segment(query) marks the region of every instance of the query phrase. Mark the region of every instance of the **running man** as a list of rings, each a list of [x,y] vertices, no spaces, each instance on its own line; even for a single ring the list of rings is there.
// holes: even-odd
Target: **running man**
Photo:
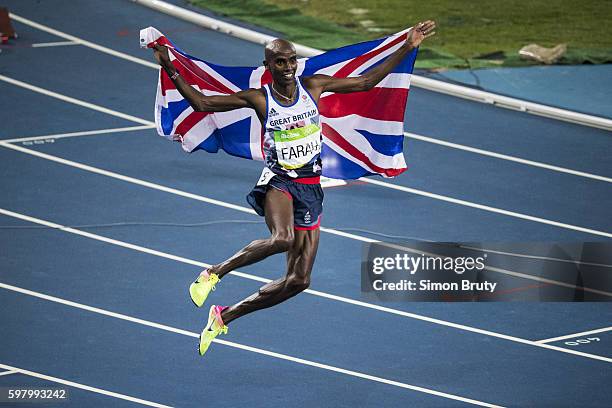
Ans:
[[[286,276],[261,287],[258,292],[238,303],[228,307],[211,305],[208,321],[200,337],[199,352],[203,356],[215,337],[228,331],[227,325],[234,320],[251,312],[273,306],[294,296],[308,288],[319,241],[323,194],[319,181],[322,169],[320,156],[322,139],[318,107],[319,97],[325,92],[348,93],[370,90],[388,75],[412,49],[419,46],[423,40],[435,34],[435,23],[429,20],[417,24],[409,33],[406,42],[381,64],[358,77],[342,78],[320,75],[299,78],[295,76],[298,64],[296,50],[290,42],[280,39],[272,40],[265,48],[264,66],[271,72],[272,83],[261,88],[241,91],[231,95],[205,96],[187,83],[170,61],[166,46],[155,45],[155,58],[169,76],[178,90],[195,111],[220,112],[243,108],[254,109],[265,130],[263,147],[265,160],[265,167],[257,184],[247,197],[249,203],[259,215],[264,216],[270,233],[268,238],[253,241],[230,258],[203,271],[189,289],[191,300],[200,308],[219,280],[232,270],[258,262],[273,254],[287,252]]]

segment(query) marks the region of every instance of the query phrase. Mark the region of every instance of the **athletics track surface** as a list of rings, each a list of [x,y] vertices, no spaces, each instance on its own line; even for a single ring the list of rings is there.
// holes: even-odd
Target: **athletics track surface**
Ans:
[[[443,241],[579,241],[610,240],[612,197],[612,141],[609,132],[519,113],[413,88],[408,105],[405,151],[410,170],[404,175],[377,185],[358,181],[326,189],[324,227],[310,291],[281,305],[238,320],[202,360],[196,353],[197,337],[207,313],[193,308],[185,289],[205,263],[219,262],[248,241],[265,236],[266,228],[249,210],[244,199],[259,173],[261,163],[202,153],[189,155],[157,135],[151,124],[156,78],[150,53],[137,48],[138,29],[152,24],[190,53],[220,64],[253,65],[261,61],[261,46],[205,30],[126,1],[56,2],[54,10],[35,1],[9,1],[7,7],[22,20],[13,22],[21,38],[0,53],[1,134],[0,257],[0,368],[0,386],[62,387],[56,381],[69,380],[70,400],[60,406],[123,406],[146,404],[177,406],[399,406],[440,407],[470,405],[523,406],[609,406],[612,355],[611,310],[608,303],[360,303],[360,259],[363,240],[381,238],[365,231]],[[226,278],[211,297],[214,303],[229,304],[252,293],[266,280],[281,276],[284,258],[278,255]],[[64,41],[63,32],[150,63],[123,59],[82,44],[32,48],[31,44]],[[153,223],[185,224],[225,221],[225,223],[198,227],[149,225]],[[551,341],[547,339],[598,329],[599,333]],[[601,340],[573,346],[564,343],[587,336]],[[75,229],[5,228],[12,226],[52,226],[71,226]],[[86,135],[65,134],[127,127],[131,129]],[[62,32],[53,34],[35,27],[32,21]],[[120,222],[134,223],[126,226],[85,227]],[[492,158],[487,151],[507,155]],[[30,371],[9,374],[14,368]],[[542,168],[541,162],[558,168]]]

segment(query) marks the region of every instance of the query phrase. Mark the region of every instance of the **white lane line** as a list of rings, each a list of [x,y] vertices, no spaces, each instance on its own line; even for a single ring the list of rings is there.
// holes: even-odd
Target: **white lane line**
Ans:
[[[21,374],[68,386],[96,393],[124,400],[148,406],[163,408],[173,408],[170,406],[161,404],[142,399],[137,398],[122,394],[102,389],[71,381],[24,369],[3,364],[0,363],[0,367],[9,370],[15,370]]]
[[[29,142],[46,141],[53,141],[57,139],[77,137],[98,135],[103,134],[109,134],[150,129],[157,127],[154,125],[142,125],[138,126],[105,129],[88,131],[83,131],[66,133],[52,134],[39,136],[5,139],[0,139],[0,142],[9,143],[21,143],[26,145],[33,144]],[[325,177],[321,177],[321,186],[324,188],[343,186],[349,184],[344,180],[330,179]]]
[[[3,372],[2,373],[1,371],[0,376],[4,376],[18,373],[20,372],[17,370],[8,370]]]
[[[45,159],[102,175],[154,189],[216,205],[250,214],[255,214],[255,210],[236,205],[175,189],[144,181],[94,167],[71,161],[23,147],[0,142],[0,146],[29,154]],[[527,279],[585,291],[605,296],[612,296],[612,293],[590,288],[578,286],[559,281],[542,278],[527,274],[511,271],[505,269],[488,266],[487,269],[492,271]],[[321,227],[321,231],[335,235],[367,243],[379,243],[379,241],[358,235],[336,230],[331,228]],[[401,250],[409,250],[411,249],[401,246],[396,247]]]
[[[447,147],[466,151],[503,160],[510,161],[526,165],[542,168],[549,170],[573,175],[597,180],[612,183],[612,178],[584,172],[562,167],[539,162],[485,150],[472,147],[429,137],[408,132],[404,132],[405,137],[435,144]]]
[[[34,48],[51,47],[61,46],[78,45],[79,43],[75,41],[59,41],[57,42],[36,43],[30,45]]]
[[[582,291],[592,293],[599,295],[608,297],[612,297],[612,293],[605,291],[588,287],[580,286],[566,283],[566,282],[554,280],[528,274],[513,271],[501,268],[490,266],[485,266],[485,270],[496,272],[516,277],[535,281],[540,282],[547,284],[559,286],[579,291]]]
[[[94,43],[49,27],[12,13],[10,13],[10,17],[14,20],[40,30],[79,44],[96,50],[123,59],[152,68],[159,69],[159,65],[132,56]]]
[[[60,100],[107,114],[127,120],[145,125],[155,125],[153,122],[113,110],[91,103],[87,102],[39,87],[2,75],[0,75],[0,80],[29,90],[35,92],[49,96]]]
[[[397,190],[455,204],[457,204],[481,210],[512,217],[549,225],[561,228],[612,238],[612,233],[587,228],[551,220],[507,210],[471,202],[442,195],[428,192],[403,186],[372,179],[364,178],[360,178],[359,180],[367,183]]]
[[[169,193],[207,203],[239,211],[250,214],[256,214],[254,210],[249,208],[224,202],[195,194],[157,184],[134,178],[94,167],[80,163],[71,161],[16,145],[7,143],[0,141],[0,146],[62,164],[105,176],[113,178],[149,188]]]
[[[142,126],[137,126],[114,128],[96,130],[65,133],[53,134],[29,137],[26,137],[0,140],[0,142],[9,143],[29,142],[32,141],[56,139],[75,137],[95,135],[116,133],[134,131],[150,129],[155,127],[155,125],[140,125]]]
[[[159,251],[133,244],[109,238],[77,229],[65,226],[48,221],[0,208],[0,214],[56,229],[95,240],[141,252],[160,257],[204,268],[209,267],[213,265]],[[272,280],[236,271],[233,271],[229,274],[265,283],[268,283]]]
[[[553,338],[545,339],[536,341],[536,343],[542,344],[560,341],[561,340],[569,339],[577,337],[584,336],[611,331],[612,331],[612,326],[606,327],[598,329],[577,333],[570,334]]]
[[[464,245],[460,245],[461,249],[462,248],[489,253],[504,255],[513,257],[517,257],[527,259],[533,259],[556,262],[572,264],[578,266],[580,265],[591,266],[606,268],[612,268],[612,264],[593,263],[595,262],[578,261],[551,257],[531,255],[526,254],[494,250],[488,248],[482,247],[475,247]]]
[[[136,58],[128,54],[122,53],[109,48],[105,47],[99,45],[80,38],[57,30],[11,13],[11,18],[22,23],[38,29],[79,43],[80,44],[114,56],[152,68],[159,69],[158,65],[142,59]],[[601,177],[604,179],[608,179],[604,177],[581,172],[556,166],[548,165],[523,159],[513,157],[479,149],[471,148],[467,146],[459,145],[441,141],[436,139],[421,136],[422,140],[429,139],[426,141],[431,141],[435,140],[441,144],[455,145],[452,147],[458,148],[460,146],[466,150],[488,155],[492,155],[492,157],[505,158],[503,159],[520,162],[525,164],[529,163],[535,166],[534,162],[542,165],[540,167],[555,169],[558,171],[569,172],[572,174],[587,176]],[[412,193],[421,195],[430,194],[430,198],[442,199],[442,197],[451,200],[456,200],[456,203],[468,203],[474,205],[474,208],[485,209],[479,207],[486,207],[488,206],[482,206],[478,204],[472,203],[462,200],[458,200],[443,196],[431,193],[423,192],[419,190],[411,189]],[[335,231],[336,235],[338,235],[356,239],[366,242],[376,242],[375,240],[365,239],[364,238],[353,234]],[[240,207],[233,209],[243,210],[253,213],[250,209],[226,203],[222,203],[234,207]],[[581,229],[584,231],[593,231],[598,234],[606,234],[603,236],[612,236],[612,235],[598,231],[585,229]],[[391,188],[398,189],[394,185],[387,183],[381,183],[380,185]],[[521,215],[518,213],[514,213],[503,210],[502,214],[508,215],[515,214]],[[531,218],[525,218],[533,221],[542,220],[536,217],[526,216]],[[550,224],[555,226],[568,225],[566,224],[557,223],[553,221],[549,221],[557,224]],[[154,128],[154,123],[147,121],[147,124]],[[201,200],[211,203],[217,200],[207,199],[212,201]],[[190,193],[180,192],[186,196],[192,194]],[[488,207],[487,211],[490,211],[494,207]],[[410,134],[412,136],[418,136],[420,135]],[[148,184],[152,184],[154,183],[142,182]],[[174,190],[166,187],[164,189]],[[366,178],[361,180],[369,181]],[[188,197],[192,199],[196,197]],[[51,92],[50,90],[45,92]],[[143,119],[137,118],[135,118],[141,120]],[[329,229],[327,232],[331,232]],[[323,230],[327,229],[321,228]],[[455,201],[448,201],[453,202]]]
[[[488,407],[500,407],[496,405],[443,392],[387,379],[380,377],[334,366],[262,349],[225,340],[215,339],[214,342],[227,346],[300,364],[338,373],[371,381],[390,385],[453,400],[459,401],[479,406]],[[199,338],[199,333],[193,332],[145,320],[95,307],[90,306],[45,294],[6,284],[0,282],[0,288],[5,289],[83,310],[119,319],[194,338]],[[7,367],[11,369],[15,368],[0,364],[0,367]],[[26,374],[25,370],[17,369]]]
[[[612,233],[605,232],[541,218],[507,210],[471,202],[446,196],[371,179],[361,178],[359,180],[367,183],[423,196],[434,199],[448,202],[499,214],[554,226],[586,233],[608,237],[612,237]],[[51,91],[35,86],[1,75],[0,79],[12,84],[37,92],[88,108],[142,124],[154,126],[154,122],[149,121],[130,115],[125,114],[97,105],[86,102]],[[347,236],[346,232],[338,235]],[[8,147],[4,142],[1,146]],[[323,232],[327,229],[320,228]],[[69,164],[66,160],[64,164]],[[154,183],[147,183],[151,185]]]
[[[0,146],[18,151],[62,164],[147,187],[173,194],[251,214],[256,214],[252,209],[245,207],[202,196],[134,178],[62,158],[0,141]],[[364,182],[419,195],[435,199],[491,212],[572,230],[608,237],[612,237],[611,233],[586,228],[558,222],[528,215],[470,202],[441,195],[392,184],[376,180],[361,178]],[[369,243],[374,243],[379,241],[353,234],[339,231],[329,228],[321,227],[321,231]]]
[[[305,293],[357,306],[418,320],[492,337],[514,342],[548,349],[612,363],[612,359],[564,348],[542,344],[532,341],[491,331],[446,321],[386,307],[311,289],[307,289]],[[180,262],[201,267],[210,267],[210,264],[205,263],[133,244],[117,240],[80,230],[37,218],[0,208],[0,214],[45,226],[62,230],[62,231],[118,246]],[[272,280],[233,270],[230,274],[255,281],[267,283]]]
[[[612,182],[611,178],[583,172],[552,165],[546,164],[488,151],[445,141],[411,133],[405,131],[404,136],[445,146],[468,151],[501,159],[548,169],[551,170],[604,181]],[[159,69],[157,64],[122,53],[99,45],[35,22],[11,13],[11,17],[20,22],[38,29],[78,43],[96,50],[152,68]]]

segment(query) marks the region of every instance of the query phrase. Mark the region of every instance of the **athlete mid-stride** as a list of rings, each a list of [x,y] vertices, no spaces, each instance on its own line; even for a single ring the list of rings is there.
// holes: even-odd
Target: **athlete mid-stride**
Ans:
[[[203,305],[209,293],[226,274],[237,268],[257,262],[273,254],[287,252],[286,276],[262,286],[259,291],[240,302],[228,307],[214,305],[210,307],[208,322],[200,337],[199,352],[203,355],[215,337],[228,331],[227,325],[234,320],[251,312],[278,304],[299,293],[309,286],[311,272],[318,248],[322,210],[323,193],[319,180],[321,173],[321,125],[317,104],[323,92],[350,93],[370,90],[391,72],[412,49],[419,46],[424,39],[435,34],[435,22],[427,21],[418,24],[410,31],[404,44],[381,64],[358,77],[339,78],[323,75],[296,78],[297,62],[296,50],[290,42],[280,39],[272,40],[265,48],[265,66],[271,73],[272,83],[258,89],[251,89],[224,96],[205,96],[187,83],[170,61],[166,46],[156,45],[154,51],[156,59],[169,76],[182,96],[187,100],[195,111],[219,112],[242,108],[254,109],[265,131],[263,144],[265,167],[256,185],[246,199],[259,215],[263,216],[270,231],[269,238],[253,241],[230,258],[203,271],[189,289],[192,301],[199,307]]]

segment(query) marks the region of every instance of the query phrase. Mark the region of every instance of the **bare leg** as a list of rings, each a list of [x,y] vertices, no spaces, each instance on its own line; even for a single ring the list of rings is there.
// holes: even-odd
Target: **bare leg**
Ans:
[[[293,208],[292,201],[282,192],[271,187],[266,193],[265,202],[265,217],[266,223],[271,233],[270,237],[266,239],[255,240],[228,259],[218,264],[211,267],[207,272],[216,274],[221,278],[229,272],[240,267],[252,264],[264,259],[271,255],[289,250],[294,238],[293,221]]]
[[[305,231],[296,230],[293,244],[287,254],[287,273],[285,277],[269,283],[260,288],[258,292],[238,303],[226,309],[222,312],[222,318],[225,324],[254,311],[270,307],[286,300],[296,295],[306,289],[310,283],[310,277],[317,251],[319,240],[320,230],[318,229]]]

